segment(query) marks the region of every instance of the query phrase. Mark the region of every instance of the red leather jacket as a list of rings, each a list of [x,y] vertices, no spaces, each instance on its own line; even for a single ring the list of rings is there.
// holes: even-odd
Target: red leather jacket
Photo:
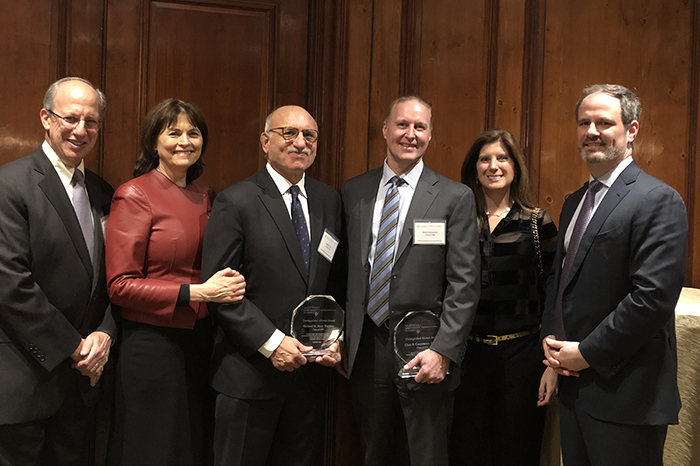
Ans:
[[[148,173],[121,185],[114,194],[106,234],[106,269],[109,295],[112,302],[121,307],[121,316],[128,320],[166,327],[193,328],[197,319],[208,316],[207,303],[193,303],[189,306],[176,307],[181,284],[201,284],[201,260],[202,242],[214,195],[211,189],[195,182],[189,184],[184,188],[180,188],[156,169]]]

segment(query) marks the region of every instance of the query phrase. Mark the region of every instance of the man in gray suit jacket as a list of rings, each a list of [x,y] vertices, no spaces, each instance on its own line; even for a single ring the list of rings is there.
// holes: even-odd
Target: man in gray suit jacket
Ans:
[[[35,153],[0,167],[0,329],[0,464],[94,464],[94,419],[98,390],[95,386],[103,370],[116,329],[106,291],[104,261],[103,226],[109,211],[112,189],[103,179],[85,168],[83,161],[96,142],[105,104],[104,95],[81,78],[64,78],[51,85],[46,93],[40,116],[46,139]]]
[[[239,303],[211,305],[210,309],[220,329],[214,348],[211,385],[217,391],[214,448],[216,465],[260,464],[299,465],[318,465],[323,427],[326,383],[332,371],[320,365],[334,366],[340,359],[336,344],[331,355],[306,360],[305,353],[311,350],[290,335],[290,322],[294,308],[309,295],[323,295],[329,292],[329,280],[340,230],[340,197],[334,189],[304,174],[315,160],[318,138],[317,123],[306,110],[297,106],[285,106],[274,111],[267,117],[261,142],[268,164],[248,179],[231,186],[217,196],[205,233],[202,263],[203,280],[226,266],[239,270],[246,278],[246,295]]]
[[[638,134],[641,106],[636,95],[620,85],[595,85],[584,90],[576,106],[579,150],[590,171],[590,181],[566,200],[562,209],[554,278],[548,291],[542,331],[546,363],[560,374],[561,435],[564,463],[568,465],[661,465],[663,460],[663,447],[668,424],[677,424],[680,402],[676,381],[677,367],[674,310],[683,283],[688,226],[685,206],[679,194],[665,183],[646,174],[632,159],[633,144]]]
[[[388,145],[384,166],[347,181],[342,190],[348,263],[345,348],[347,372],[350,378],[354,409],[362,431],[363,460],[365,464],[386,465],[394,463],[400,455],[396,442],[405,435],[407,439],[411,464],[447,464],[447,442],[451,424],[453,392],[459,382],[459,367],[478,301],[480,264],[474,196],[469,188],[437,174],[425,166],[422,159],[431,139],[432,111],[429,105],[418,96],[405,96],[392,103],[382,131]],[[393,340],[395,328],[401,319],[412,311],[431,311],[439,317],[439,329],[429,349],[423,350],[406,364],[406,368],[421,365],[415,378],[403,379],[397,374],[403,365],[395,354]]]

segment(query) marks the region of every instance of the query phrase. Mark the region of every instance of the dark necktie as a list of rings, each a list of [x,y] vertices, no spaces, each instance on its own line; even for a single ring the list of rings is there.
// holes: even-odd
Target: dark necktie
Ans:
[[[310,240],[307,225],[302,207],[298,197],[299,191],[299,187],[295,185],[289,188],[292,197],[291,208],[291,215],[296,234],[300,244],[307,272],[309,268],[310,246]]]
[[[395,175],[390,181],[391,185],[386,193],[378,233],[370,281],[370,288],[367,312],[377,326],[383,325],[389,315],[389,293],[391,277],[391,271],[393,266],[396,237],[399,214],[400,198],[398,189],[405,181]]]
[[[560,281],[557,294],[555,306],[555,335],[558,340],[565,340],[566,336],[563,321],[562,305],[563,293],[581,241],[590,220],[592,216],[596,193],[603,187],[602,183],[594,179],[589,185],[584,201],[570,238],[569,245],[566,252],[564,263],[560,277]]]
[[[84,174],[79,170],[75,168],[71,183],[73,187],[73,194],[72,201],[75,212],[80,225],[91,260],[93,259],[94,253],[94,227],[91,213],[91,209],[84,183]]]

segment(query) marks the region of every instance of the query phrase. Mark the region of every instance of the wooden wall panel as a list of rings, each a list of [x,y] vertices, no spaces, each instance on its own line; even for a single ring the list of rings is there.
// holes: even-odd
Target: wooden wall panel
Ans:
[[[588,85],[607,82],[622,84],[637,92],[643,102],[640,135],[635,146],[634,157],[642,168],[672,185],[688,200],[687,174],[688,125],[683,123],[688,113],[688,95],[690,79],[690,58],[691,14],[688,2],[665,2],[643,1],[630,8],[623,2],[612,3],[605,0],[593,0],[585,3],[555,0],[547,1],[542,114],[540,200],[551,198],[552,202],[542,206],[555,214],[559,212],[565,196],[579,187],[587,178],[587,169],[578,156],[575,128],[575,103],[582,89]]]
[[[496,51],[492,49],[491,54],[495,54],[496,66],[495,76],[491,77],[496,81],[495,87],[493,121],[486,126],[507,130],[522,142],[521,133],[523,102],[524,51],[525,35],[525,3],[521,0],[501,0],[498,2]]]
[[[115,186],[129,180],[138,149],[138,124],[149,109],[158,102],[171,96],[194,102],[204,113],[209,129],[209,144],[205,158],[206,166],[202,181],[218,191],[252,174],[264,164],[259,139],[266,115],[277,106],[287,104],[307,105],[310,100],[308,87],[309,47],[309,2],[303,0],[253,1],[220,1],[171,2],[127,0],[110,5],[107,15],[107,53],[105,76],[108,98],[113,95],[124,96],[110,108],[110,118],[105,129],[105,156],[114,162],[105,167],[104,176]]]
[[[205,115],[209,129],[209,146],[204,156],[206,166],[202,181],[218,191],[256,172],[263,163],[260,153],[259,135],[272,100],[273,84],[271,52],[275,30],[275,9],[245,10],[234,7],[187,5],[159,2],[152,2],[147,37],[147,51],[144,55],[147,84],[144,94],[148,110],[165,98],[175,97],[195,103]]]
[[[488,35],[490,31],[488,25],[487,2],[465,2],[457,0],[423,1],[420,70],[420,95],[433,106],[434,120],[433,138],[425,159],[427,165],[439,173],[456,180],[460,179],[461,164],[472,141],[484,128],[486,124],[488,73]]]
[[[0,96],[0,165],[31,153],[43,141],[43,130],[40,123],[39,117],[43,96],[55,73],[52,65],[57,38],[52,35],[53,24],[57,19],[51,2],[43,0],[30,0],[21,2],[3,2],[2,11],[0,15],[0,65],[0,87],[3,91]]]
[[[338,119],[343,122],[344,127],[342,161],[342,173],[345,180],[366,172],[369,165],[369,136],[371,71],[373,43],[372,31],[373,17],[373,0],[358,0],[348,2],[347,19],[347,34],[345,54],[346,58],[346,75],[344,111],[338,115]]]

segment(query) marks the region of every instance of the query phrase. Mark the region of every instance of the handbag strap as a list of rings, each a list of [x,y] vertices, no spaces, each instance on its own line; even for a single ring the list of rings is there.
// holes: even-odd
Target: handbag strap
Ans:
[[[541,208],[536,207],[532,210],[531,217],[531,226],[535,247],[536,252],[538,260],[538,267],[540,274],[544,273],[543,268],[541,250],[537,219]]]

